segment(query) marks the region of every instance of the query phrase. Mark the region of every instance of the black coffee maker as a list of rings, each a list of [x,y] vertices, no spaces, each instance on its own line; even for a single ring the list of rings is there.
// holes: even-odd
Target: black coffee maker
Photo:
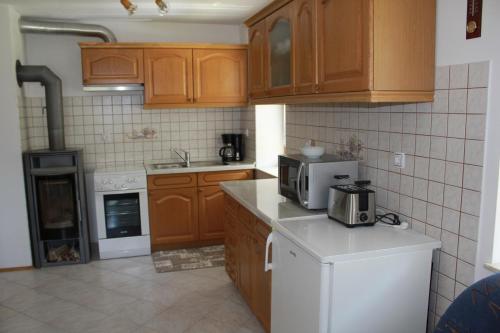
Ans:
[[[234,161],[241,161],[244,159],[243,146],[243,135],[239,134],[222,134],[222,138],[223,146],[219,151],[219,155],[222,159],[223,163],[226,163]]]

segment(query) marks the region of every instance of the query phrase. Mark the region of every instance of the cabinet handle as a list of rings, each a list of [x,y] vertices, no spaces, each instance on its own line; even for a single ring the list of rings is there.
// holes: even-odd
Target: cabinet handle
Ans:
[[[320,88],[320,85],[319,84],[315,84],[315,88],[314,86],[315,92],[319,92]]]
[[[191,98],[187,98],[188,103],[189,102],[192,102],[192,99]]]
[[[193,98],[193,102],[196,103],[197,101],[197,99],[195,98]]]
[[[271,232],[268,236],[267,240],[266,241],[265,255],[264,270],[266,272],[273,269],[273,264],[268,262],[269,258],[269,250],[271,243],[272,245],[273,237],[273,233]]]

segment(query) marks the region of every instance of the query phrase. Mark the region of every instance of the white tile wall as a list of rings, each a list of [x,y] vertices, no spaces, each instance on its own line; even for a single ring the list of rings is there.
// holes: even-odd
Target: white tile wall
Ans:
[[[357,104],[299,105],[287,105],[287,152],[295,154],[308,138],[316,140],[317,144],[325,146],[328,153],[336,153],[343,142],[347,142],[352,137],[357,137],[362,143],[360,177],[370,179],[377,192],[377,204],[382,208],[397,212],[418,231],[441,240],[443,245],[434,258],[429,314],[429,327],[430,331],[449,305],[473,280],[478,228],[487,102],[489,62],[478,63],[439,67],[436,72],[436,92],[434,103],[377,105]],[[401,170],[392,166],[391,157],[397,150],[407,154],[406,168]]]
[[[172,147],[189,150],[193,160],[213,160],[219,158],[218,151],[222,144],[220,134],[225,133],[241,133],[241,113],[247,108],[172,109],[146,110],[142,109],[142,96],[137,95],[129,96],[106,96],[64,97],[65,138],[67,147],[83,148],[86,167],[127,162],[139,163],[148,162],[171,162],[180,160],[171,151]],[[43,107],[44,100],[40,98],[25,98],[22,115],[23,150],[48,148],[46,117]],[[156,132],[155,138],[146,138],[132,139],[134,131],[141,132],[145,127]]]

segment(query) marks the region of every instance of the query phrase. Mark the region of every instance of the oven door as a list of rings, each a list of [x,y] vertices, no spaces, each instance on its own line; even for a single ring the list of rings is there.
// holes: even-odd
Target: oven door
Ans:
[[[279,156],[279,193],[282,195],[303,205],[307,200],[305,197],[305,191],[307,187],[305,183],[307,178],[306,177],[307,170],[306,169],[306,165],[301,161],[284,156]]]
[[[131,191],[108,192],[100,192],[96,193],[96,211],[98,235],[99,239],[119,238],[145,235],[149,235],[149,221],[147,207],[147,195],[145,190],[129,190]]]

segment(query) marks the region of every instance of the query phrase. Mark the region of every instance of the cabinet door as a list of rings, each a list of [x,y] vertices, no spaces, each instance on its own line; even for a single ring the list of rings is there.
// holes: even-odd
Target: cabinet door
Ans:
[[[370,34],[373,29],[372,0],[317,0],[317,12],[318,30],[317,34],[318,42],[318,60],[319,92],[345,92],[370,90],[372,85],[372,55],[373,51],[371,46],[372,40]]]
[[[227,210],[224,215],[225,227],[225,266],[227,274],[236,285],[238,284],[238,239],[237,222],[235,216]]]
[[[252,289],[253,310],[256,316],[262,324],[266,332],[270,332],[271,308],[271,271],[265,272],[264,270],[265,254],[266,239],[256,235],[254,242],[254,248],[252,264]]]
[[[293,51],[294,57],[294,94],[309,94],[315,92],[317,80],[317,63],[316,40],[316,23],[315,0],[295,0],[294,5],[293,27],[294,29]]]
[[[267,69],[266,54],[266,24],[265,19],[249,29],[249,72],[249,82],[250,98],[259,98],[264,97],[267,83],[266,78]]]
[[[197,188],[183,188],[179,189],[155,190],[149,192],[149,211],[150,219],[151,239],[152,245],[166,245],[194,241],[198,239],[198,197]]]
[[[84,84],[138,84],[144,82],[143,67],[143,49],[109,49],[97,48],[95,49],[82,49],[81,55],[82,57],[82,75]]]
[[[192,77],[192,49],[148,49],[144,51],[145,65],[145,104],[187,104],[192,103],[193,94]]]
[[[217,186],[198,187],[199,221],[199,235],[201,240],[218,239],[224,238],[224,192]]]
[[[248,304],[252,305],[252,277],[254,249],[254,244],[252,235],[244,225],[243,226],[240,221],[238,228],[238,275],[240,292]]]
[[[206,49],[196,49],[193,51],[194,71],[194,103],[242,104],[246,104],[247,100],[247,50],[228,50]]]
[[[267,49],[268,87],[267,96],[278,96],[291,95],[293,88],[293,66],[292,43],[292,25],[291,4],[283,7],[266,18],[267,38]]]

